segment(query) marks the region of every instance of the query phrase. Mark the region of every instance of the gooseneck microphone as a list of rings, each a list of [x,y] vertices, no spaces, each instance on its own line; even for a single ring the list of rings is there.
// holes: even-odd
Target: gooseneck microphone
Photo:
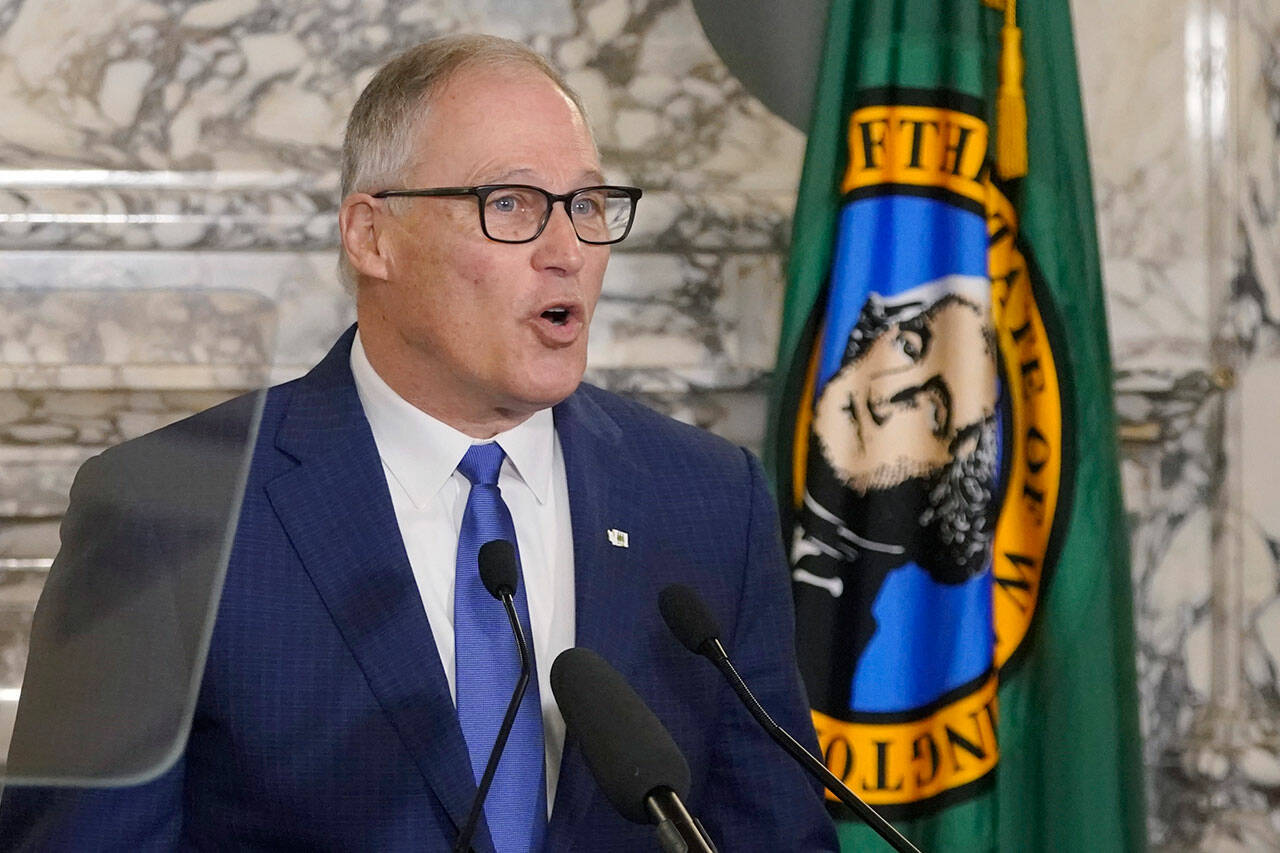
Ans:
[[[531,676],[530,656],[525,636],[515,608],[514,597],[519,581],[519,574],[515,546],[507,540],[497,539],[482,544],[477,557],[481,581],[492,596],[500,600],[505,608],[515,639],[520,660],[520,673],[510,702],[497,734],[470,811],[453,848],[454,853],[467,853],[501,757]]]
[[[588,766],[604,795],[626,819],[639,824],[655,824],[658,843],[668,853],[717,853],[707,833],[682,803],[691,785],[688,764],[666,728],[619,673],[593,651],[573,647],[561,653],[552,666],[550,680],[555,699],[565,721],[567,731],[577,738]]]
[[[698,593],[690,587],[682,584],[673,584],[664,588],[659,595],[659,608],[665,622],[675,637],[689,650],[707,658],[720,670],[750,713],[772,738],[812,775],[820,781],[891,846],[902,853],[921,853],[918,849],[877,812],[862,800],[826,767],[787,732],[775,723],[751,692],[732,664],[719,638],[720,629],[714,617]]]

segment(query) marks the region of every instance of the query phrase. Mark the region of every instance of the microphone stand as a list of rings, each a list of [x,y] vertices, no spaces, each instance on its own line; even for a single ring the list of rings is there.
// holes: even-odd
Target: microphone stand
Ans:
[[[645,807],[657,827],[656,832],[659,844],[665,853],[718,853],[708,834],[697,819],[692,817],[678,795],[668,787],[663,786],[653,790],[645,798]]]
[[[719,640],[712,637],[704,643],[702,651],[729,681],[735,692],[753,716],[773,739],[813,775],[820,779],[826,787],[899,853],[922,853],[915,846],[877,812],[855,794],[821,762],[811,754],[787,732],[775,723],[751,692],[733,665]]]
[[[526,639],[515,609],[512,590],[504,586],[498,591],[516,639],[520,662],[520,676],[498,732],[469,813],[453,849],[453,853],[467,853],[471,851],[470,842],[483,809],[483,805],[497,769],[505,744],[514,725],[515,718],[529,682],[531,669]]]

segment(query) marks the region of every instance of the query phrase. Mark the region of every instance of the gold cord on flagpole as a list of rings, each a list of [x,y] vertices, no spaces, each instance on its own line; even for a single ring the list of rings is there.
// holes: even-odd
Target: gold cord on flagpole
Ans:
[[[1028,168],[1027,135],[1027,113],[1025,93],[1023,86],[1024,63],[1021,45],[1021,32],[1016,23],[1016,0],[1006,0],[1004,7],[1005,18],[1001,34],[1000,71],[996,107],[996,130],[997,134],[996,169],[1000,178],[1007,180],[1025,176]]]

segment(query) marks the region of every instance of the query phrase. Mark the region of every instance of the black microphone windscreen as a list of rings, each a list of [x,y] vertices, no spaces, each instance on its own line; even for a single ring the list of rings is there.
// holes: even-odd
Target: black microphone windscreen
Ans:
[[[495,598],[500,598],[504,588],[514,595],[518,586],[519,572],[514,544],[501,538],[482,543],[478,553],[478,565],[480,577],[487,591]]]
[[[720,638],[720,629],[714,617],[698,593],[691,587],[681,584],[671,584],[664,588],[659,595],[659,607],[662,617],[673,634],[684,646],[694,653],[703,654],[705,643]]]
[[[588,766],[604,794],[624,817],[636,823],[648,824],[653,822],[644,801],[655,788],[668,787],[682,799],[687,798],[690,782],[690,771],[685,758],[665,727],[623,677],[596,653],[584,648],[571,648],[561,653],[552,666],[550,680],[555,699],[565,720],[567,731],[578,739]]]

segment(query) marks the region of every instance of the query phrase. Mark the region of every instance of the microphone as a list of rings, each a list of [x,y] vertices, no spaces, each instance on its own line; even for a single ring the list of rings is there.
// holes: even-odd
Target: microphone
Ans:
[[[504,602],[509,598],[513,598],[519,583],[519,572],[514,544],[508,540],[496,539],[483,544],[479,550],[477,559],[480,578],[487,591],[496,599]]]
[[[670,584],[659,594],[659,608],[664,620],[674,636],[689,650],[707,658],[721,671],[747,709],[773,740],[781,746],[803,767],[854,812],[891,846],[902,853],[921,853],[918,849],[877,812],[862,800],[825,766],[773,720],[760,704],[735,669],[719,639],[720,629],[713,615],[697,592],[691,587],[681,584]]]
[[[495,539],[481,545],[478,554],[478,566],[482,583],[490,594],[501,601],[505,608],[515,639],[520,660],[520,674],[503,720],[497,734],[470,811],[460,831],[453,849],[454,853],[467,853],[492,782],[531,676],[530,656],[526,640],[515,609],[514,596],[520,579],[515,547],[509,540]]]
[[[605,795],[626,820],[642,824],[655,824],[658,843],[668,853],[717,853],[701,823],[691,816],[682,802],[690,788],[690,771],[685,758],[662,723],[619,673],[594,652],[584,648],[571,648],[561,653],[552,666],[550,677],[552,690],[569,732],[578,739],[588,767]]]

